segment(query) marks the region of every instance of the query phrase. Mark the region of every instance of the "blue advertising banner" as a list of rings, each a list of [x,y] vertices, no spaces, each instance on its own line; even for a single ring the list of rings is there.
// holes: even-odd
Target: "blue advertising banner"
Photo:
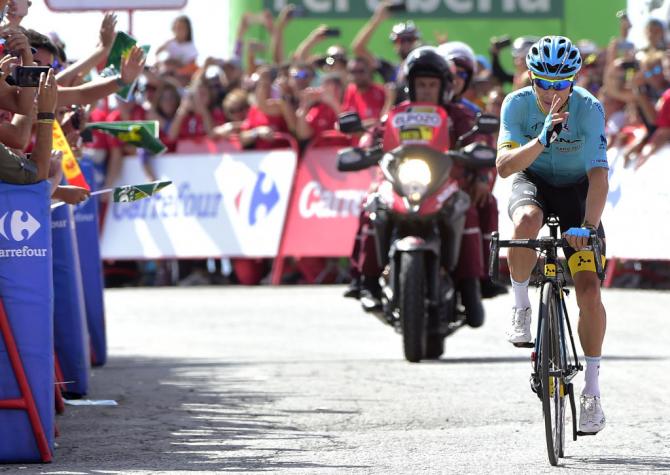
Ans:
[[[72,206],[65,205],[54,209],[52,215],[53,262],[54,288],[54,331],[56,355],[59,361],[65,381],[65,392],[78,396],[87,394],[90,360],[89,343],[80,263],[79,260],[74,217]]]
[[[85,309],[90,339],[91,362],[95,366],[104,365],[107,359],[106,330],[105,332],[104,285],[100,249],[98,215],[99,203],[96,195],[75,208],[74,213],[79,257],[84,291]],[[91,186],[91,191],[95,191],[95,172],[93,163],[89,160],[82,160],[79,165],[86,180]]]
[[[53,448],[55,410],[54,412],[53,308],[54,302],[52,269],[51,228],[49,201],[50,188],[48,181],[30,185],[12,185],[0,182],[0,293],[18,349],[49,446]],[[0,462],[39,462],[41,459],[26,412],[21,410],[0,410]],[[8,357],[4,341],[0,337],[0,399],[13,399],[21,396]]]

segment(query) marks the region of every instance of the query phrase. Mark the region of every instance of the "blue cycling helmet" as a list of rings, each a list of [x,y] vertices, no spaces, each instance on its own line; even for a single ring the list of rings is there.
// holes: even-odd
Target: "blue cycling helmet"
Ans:
[[[578,49],[568,38],[561,36],[545,36],[531,46],[526,57],[526,64],[529,70],[534,73],[545,77],[556,78],[565,78],[573,76],[581,69],[582,62],[580,53]]]

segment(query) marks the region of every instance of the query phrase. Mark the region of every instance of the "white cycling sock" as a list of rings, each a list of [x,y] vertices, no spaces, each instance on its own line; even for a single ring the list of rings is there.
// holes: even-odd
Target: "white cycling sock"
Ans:
[[[514,292],[515,302],[515,308],[520,309],[530,308],[531,306],[528,294],[528,287],[530,278],[522,282],[517,282],[511,279],[512,287]]]
[[[585,378],[585,385],[581,395],[588,395],[600,397],[599,380],[598,382],[600,363],[601,357],[593,357],[585,356],[586,363]]]

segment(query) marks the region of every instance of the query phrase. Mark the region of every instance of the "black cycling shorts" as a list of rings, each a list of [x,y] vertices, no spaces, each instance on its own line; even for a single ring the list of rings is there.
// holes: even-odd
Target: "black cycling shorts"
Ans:
[[[589,184],[586,178],[577,184],[558,187],[550,184],[527,170],[516,174],[513,181],[512,191],[508,206],[508,211],[510,218],[518,207],[529,205],[537,206],[542,210],[545,221],[550,213],[559,217],[561,234],[573,227],[580,227],[584,219],[586,200]],[[591,260],[593,253],[589,251],[577,251],[570,247],[564,247],[563,250],[572,273],[582,270],[595,270],[595,266]],[[598,226],[598,236],[604,241],[605,234],[602,222]],[[605,253],[605,247],[603,242],[603,258]]]

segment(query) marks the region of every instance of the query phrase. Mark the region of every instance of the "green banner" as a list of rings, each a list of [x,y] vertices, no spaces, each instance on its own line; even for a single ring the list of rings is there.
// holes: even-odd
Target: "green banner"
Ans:
[[[87,124],[86,128],[103,131],[115,137],[119,140],[130,145],[146,149],[154,154],[158,154],[163,153],[166,149],[165,145],[157,138],[158,130],[158,125],[157,121],[121,121],[117,122],[94,122]]]
[[[562,18],[564,13],[564,0],[406,0],[407,11],[402,13],[402,17],[417,18],[435,18],[450,19],[481,18],[512,19],[535,18]],[[290,0],[264,0],[265,7],[276,13],[289,3],[301,6],[306,17],[333,18],[369,18],[379,2],[375,0]]]

